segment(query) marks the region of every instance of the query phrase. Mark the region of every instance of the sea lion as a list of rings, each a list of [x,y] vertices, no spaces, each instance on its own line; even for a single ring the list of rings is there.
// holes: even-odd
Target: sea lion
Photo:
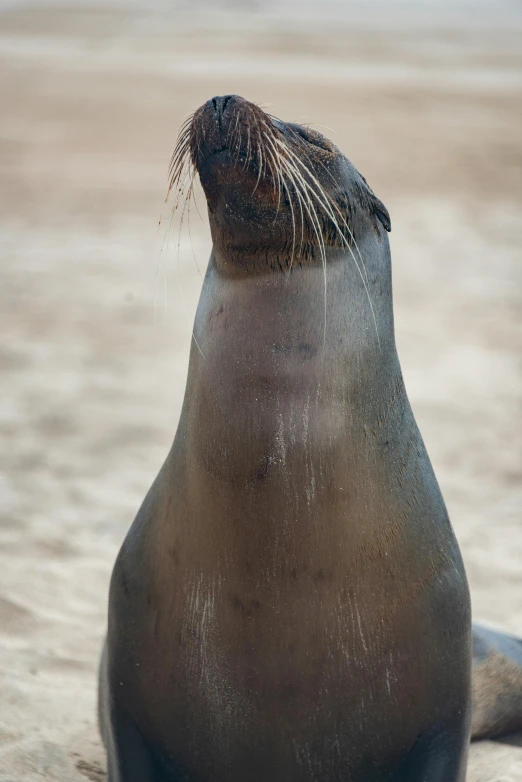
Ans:
[[[171,188],[178,188],[192,165],[206,194],[213,247],[196,316],[184,403],[174,444],[120,550],[111,581],[107,641],[100,672],[100,723],[107,750],[110,782],[463,782],[470,731],[471,685],[471,629],[469,593],[463,564],[442,497],[406,395],[394,339],[388,211],[355,168],[327,138],[308,128],[277,120],[236,95],[208,100],[184,126],[171,164]]]

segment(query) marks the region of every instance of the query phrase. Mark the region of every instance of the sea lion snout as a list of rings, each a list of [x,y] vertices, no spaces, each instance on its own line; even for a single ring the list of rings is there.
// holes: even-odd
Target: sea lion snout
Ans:
[[[218,152],[232,149],[240,141],[240,129],[239,124],[247,122],[246,117],[240,116],[247,114],[248,102],[236,95],[227,95],[212,97],[195,112],[193,120],[193,133],[197,138],[197,147],[195,151],[197,160],[196,165],[200,164],[210,156]]]

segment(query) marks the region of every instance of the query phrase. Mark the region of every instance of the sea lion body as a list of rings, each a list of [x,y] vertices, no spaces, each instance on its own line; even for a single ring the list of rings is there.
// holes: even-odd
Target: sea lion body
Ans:
[[[471,634],[469,594],[461,557],[436,480],[406,396],[394,339],[387,213],[355,169],[330,145],[319,162],[336,183],[343,176],[343,197],[349,205],[351,239],[340,246],[321,223],[326,251],[311,243],[284,240],[290,219],[288,208],[274,217],[264,175],[244,197],[251,163],[233,165],[229,149],[222,147],[234,122],[240,136],[251,105],[237,98],[209,102],[194,119],[206,131],[191,149],[206,194],[214,245],[198,307],[184,403],[174,444],[121,549],[111,581],[108,636],[101,669],[100,720],[108,754],[110,782],[414,782],[464,782],[470,723]]]

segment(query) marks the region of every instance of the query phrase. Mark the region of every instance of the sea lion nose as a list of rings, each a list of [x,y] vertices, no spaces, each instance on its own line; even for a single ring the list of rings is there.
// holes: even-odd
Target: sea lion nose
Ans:
[[[223,118],[226,110],[231,108],[231,106],[234,102],[236,95],[226,95],[224,96],[217,96],[213,98],[209,101],[216,116],[220,128],[221,130]]]
[[[233,95],[226,95],[224,96],[218,96],[214,97],[211,101],[215,112],[219,119],[222,117],[229,103],[234,100],[235,96]]]

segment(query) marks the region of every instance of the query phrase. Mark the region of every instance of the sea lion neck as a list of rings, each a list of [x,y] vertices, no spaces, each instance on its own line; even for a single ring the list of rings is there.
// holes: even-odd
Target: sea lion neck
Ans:
[[[223,270],[212,254],[196,317],[184,410],[188,436],[204,474],[218,474],[232,481],[263,473],[263,464],[280,464],[281,431],[293,432],[285,451],[288,461],[301,458],[306,439],[315,443],[314,454],[338,448],[348,433],[357,431],[364,447],[364,430],[380,413],[377,391],[400,374],[393,336],[393,321],[390,298],[376,295],[378,286],[370,286],[373,313],[357,268],[350,257],[341,255],[326,268],[326,321],[324,268],[317,266],[297,267],[290,275],[266,270],[264,274],[238,274],[234,263],[230,274]],[[382,289],[389,287],[389,274],[381,268]],[[204,431],[198,424],[201,420],[208,422]],[[245,451],[245,437],[251,445]],[[302,429],[308,419],[308,430]],[[220,443],[217,449],[209,443]]]

